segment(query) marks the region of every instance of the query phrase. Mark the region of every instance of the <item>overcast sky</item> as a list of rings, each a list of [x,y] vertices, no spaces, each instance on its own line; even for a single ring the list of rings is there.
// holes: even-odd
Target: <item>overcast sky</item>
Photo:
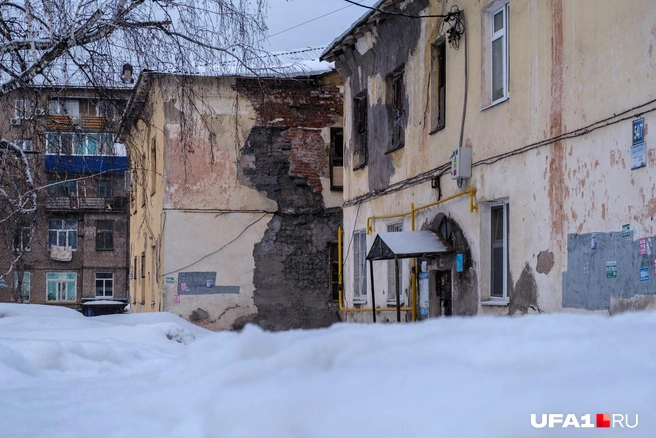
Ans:
[[[350,4],[343,0],[269,0],[268,20],[269,34],[268,42],[264,42],[264,49],[270,51],[282,51],[324,46],[328,45],[338,36],[348,29],[352,23],[365,13],[367,9]],[[377,0],[361,0],[362,4],[370,6],[375,4]]]

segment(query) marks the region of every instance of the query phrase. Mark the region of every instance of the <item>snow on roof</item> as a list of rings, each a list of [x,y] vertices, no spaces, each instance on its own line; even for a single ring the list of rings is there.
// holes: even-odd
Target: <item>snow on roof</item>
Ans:
[[[83,303],[84,306],[99,305],[126,305],[126,302],[111,300],[91,300]]]
[[[437,234],[431,231],[409,231],[405,232],[389,232],[379,233],[376,237],[367,257],[367,259],[374,260],[380,260],[393,259],[395,255],[401,258],[414,257],[424,255],[450,252],[451,248],[441,241]]]

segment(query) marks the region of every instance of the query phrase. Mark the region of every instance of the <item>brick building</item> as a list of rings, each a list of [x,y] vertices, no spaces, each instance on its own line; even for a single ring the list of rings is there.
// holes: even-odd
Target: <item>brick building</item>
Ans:
[[[271,330],[327,326],[337,320],[336,236],[342,221],[342,88],[339,76],[332,72],[293,78],[206,77],[151,73],[142,73],[122,121],[121,136],[129,152],[133,178],[131,200],[130,235],[132,311],[169,311],[212,330],[239,328],[249,321]]]
[[[4,287],[0,287],[0,300],[59,305],[78,309],[89,315],[120,311],[127,302],[127,247],[128,233],[127,196],[125,180],[127,159],[124,146],[114,143],[114,135],[129,93],[127,89],[95,89],[83,87],[48,88],[36,87],[16,91],[2,97],[0,116],[0,130],[2,138],[21,146],[32,173],[36,190],[37,208],[35,213],[12,215],[7,213],[7,201],[3,200],[3,218],[10,217],[5,223],[0,250],[0,267],[5,274],[12,265],[12,272],[4,278]],[[2,188],[24,177],[21,169],[13,169],[14,174],[2,180]]]

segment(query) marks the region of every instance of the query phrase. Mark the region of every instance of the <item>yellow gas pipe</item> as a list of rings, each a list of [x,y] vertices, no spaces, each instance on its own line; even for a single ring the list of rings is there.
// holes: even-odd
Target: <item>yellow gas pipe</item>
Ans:
[[[369,235],[373,230],[373,221],[377,219],[389,219],[411,215],[411,230],[415,232],[415,212],[421,210],[432,207],[465,195],[469,195],[470,201],[470,212],[478,211],[478,206],[474,205],[474,199],[477,189],[474,187],[457,194],[450,196],[429,204],[415,208],[414,203],[411,203],[411,210],[399,214],[380,216],[371,216],[366,219],[366,231]],[[371,309],[348,309],[343,307],[342,298],[343,291],[342,284],[342,260],[341,256],[342,248],[342,240],[343,230],[340,228],[338,232],[339,258],[340,261],[338,270],[339,272],[339,303],[340,311],[352,312],[371,311]],[[416,265],[416,258],[412,258],[412,265],[413,267],[411,277],[412,299],[412,306],[408,307],[401,307],[402,311],[412,310],[412,321],[416,321],[417,284]],[[381,308],[380,311],[395,311],[397,308]]]

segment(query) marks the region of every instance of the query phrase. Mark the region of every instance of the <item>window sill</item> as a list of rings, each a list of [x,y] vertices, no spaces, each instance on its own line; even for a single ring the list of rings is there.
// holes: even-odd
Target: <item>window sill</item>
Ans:
[[[508,298],[493,298],[491,299],[486,301],[482,301],[479,303],[483,306],[508,306],[510,302]]]
[[[387,155],[400,150],[404,148],[404,144],[397,146],[387,150],[384,154]]]
[[[480,109],[481,112],[498,105],[505,102],[509,100],[510,96],[509,95],[496,101],[487,106]]]
[[[365,168],[367,164],[366,162],[362,164],[361,164],[356,167],[353,167],[352,171],[357,171]]]
[[[443,126],[441,127],[435,128],[429,132],[429,135],[433,135],[445,129],[445,126]]]
[[[354,305],[358,305],[367,304],[367,300],[365,299],[353,299],[353,303]]]

